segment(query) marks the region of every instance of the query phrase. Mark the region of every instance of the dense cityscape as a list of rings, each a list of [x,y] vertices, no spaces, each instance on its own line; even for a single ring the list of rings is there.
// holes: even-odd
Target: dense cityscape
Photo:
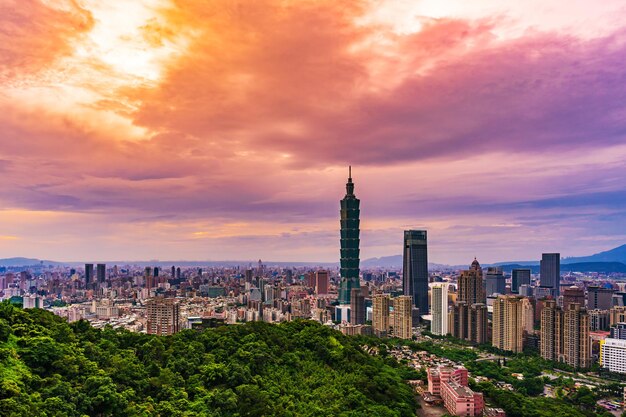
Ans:
[[[399,361],[422,373],[422,379],[410,381],[429,415],[490,416],[504,417],[508,414],[491,397],[469,387],[480,388],[480,382],[490,382],[501,388],[513,391],[519,388],[509,382],[510,376],[522,382],[527,377],[524,370],[499,378],[475,366],[481,360],[506,370],[506,358],[537,358],[542,360],[541,378],[534,377],[533,395],[564,398],[579,391],[602,392],[603,396],[593,401],[592,409],[618,414],[623,405],[621,381],[626,381],[626,275],[619,273],[561,273],[560,253],[543,253],[538,274],[519,265],[508,270],[496,265],[483,268],[475,258],[465,270],[429,271],[427,230],[408,230],[404,232],[403,268],[360,268],[360,201],[354,193],[355,186],[350,172],[344,197],[340,203],[340,268],[271,266],[259,261],[254,265],[210,266],[154,266],[87,264],[82,267],[40,264],[29,267],[2,267],[0,278],[1,299],[26,309],[47,309],[71,323],[86,320],[96,329],[120,329],[152,335],[169,336],[188,329],[196,331],[251,322],[281,323],[300,319],[313,320],[349,336],[371,338],[361,346],[372,355],[380,355],[383,347]],[[422,348],[421,344],[472,352],[471,361],[458,360]],[[607,392],[600,388],[608,383],[614,387]]]
[[[89,0],[0,0],[0,417],[626,417],[626,3],[622,0]]]

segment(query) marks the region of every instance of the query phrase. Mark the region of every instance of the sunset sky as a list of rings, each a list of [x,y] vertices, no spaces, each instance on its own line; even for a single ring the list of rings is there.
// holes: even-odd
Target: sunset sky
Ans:
[[[228,260],[338,261],[339,200],[343,197],[349,163],[362,207],[362,258],[401,254],[402,229],[428,228],[431,262],[468,264],[476,255],[481,262],[539,259],[541,252],[560,252],[565,256],[587,255],[626,243],[626,4],[621,0],[524,0],[374,0],[0,0],[0,257],[24,256],[69,261],[116,260]]]

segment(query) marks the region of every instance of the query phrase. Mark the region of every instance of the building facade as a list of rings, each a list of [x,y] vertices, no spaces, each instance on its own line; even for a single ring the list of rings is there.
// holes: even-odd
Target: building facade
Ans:
[[[424,230],[406,230],[404,234],[403,267],[403,292],[405,296],[410,296],[413,300],[415,307],[419,309],[419,314],[428,314],[429,310],[428,301],[428,267],[427,244],[427,232]]]
[[[458,289],[457,302],[465,302],[469,305],[479,303],[485,303],[486,299],[483,283],[483,279],[482,268],[475,258],[470,267],[470,269],[462,271],[458,279]]]
[[[433,334],[444,336],[449,333],[448,328],[448,283],[436,283],[431,288],[431,300],[432,298],[431,313],[432,317],[431,324],[431,330]]]
[[[351,299],[350,324],[354,325],[361,325],[365,324],[365,316],[366,312],[365,303],[365,298],[362,293],[361,288],[352,288]]]
[[[413,302],[412,297],[408,296],[400,296],[393,299],[393,336],[403,339],[411,339],[413,335],[412,329],[413,327],[413,316],[412,318]]]
[[[390,309],[391,299],[388,294],[377,294],[372,297],[372,326],[375,335],[379,337],[385,337],[389,335],[390,323]]]
[[[436,395],[441,397],[448,412],[454,416],[482,416],[484,408],[484,400],[482,394],[473,392],[468,386],[468,372],[463,366],[457,367],[436,367],[427,369],[428,385],[428,390],[431,394]]]
[[[607,338],[607,339],[600,341],[600,363],[602,367],[612,372],[626,374],[626,340]]]
[[[550,288],[554,297],[558,297],[560,294],[560,253],[543,253],[540,265],[540,283],[541,287]]]
[[[531,269],[513,269],[512,271],[511,292],[518,295],[520,286],[525,285],[530,286],[531,280]]]
[[[493,346],[502,350],[517,353],[522,352],[523,348],[524,324],[524,305],[523,300],[526,298],[519,296],[498,296],[494,302],[493,307],[492,347]]]
[[[174,299],[166,298],[154,298],[146,301],[146,328],[148,334],[163,335],[169,335],[177,333],[180,329],[180,325],[179,304]]]

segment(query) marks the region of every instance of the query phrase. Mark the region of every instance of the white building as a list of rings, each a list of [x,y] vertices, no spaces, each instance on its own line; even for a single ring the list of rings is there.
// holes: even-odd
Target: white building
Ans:
[[[601,366],[612,372],[621,373],[626,373],[626,340],[608,338],[602,341],[601,340],[600,360]]]
[[[431,326],[431,330],[433,334],[444,336],[448,334],[448,283],[434,283],[431,288],[431,298],[432,296],[431,309],[432,319]]]

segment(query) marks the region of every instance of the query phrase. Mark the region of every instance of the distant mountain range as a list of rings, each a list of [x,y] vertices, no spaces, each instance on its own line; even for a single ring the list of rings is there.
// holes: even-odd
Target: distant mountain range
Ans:
[[[562,264],[566,264],[586,262],[618,262],[626,264],[626,244],[613,249],[595,254],[590,256],[582,257],[572,257],[562,259]]]
[[[618,272],[626,273],[626,244],[616,248],[595,254],[590,256],[565,258],[561,260],[561,271],[566,272],[599,272],[603,273]],[[172,265],[188,267],[215,266],[256,266],[256,261],[153,261],[111,261],[103,262],[112,265],[128,265],[168,267]],[[0,259],[0,266],[13,267],[42,265],[51,265],[55,266],[64,265],[75,266],[84,264],[80,262],[60,262],[30,258],[17,257],[15,258]],[[398,269],[402,268],[402,254],[382,257],[366,259],[360,262],[362,268],[378,268]],[[264,265],[286,267],[318,266],[328,268],[337,268],[339,263],[293,262],[285,262],[263,261]],[[499,262],[491,265],[501,266],[506,272],[516,268],[527,267],[538,273],[540,261],[536,261],[517,261]],[[466,268],[468,265],[448,265],[429,263],[429,269],[434,270],[455,270]]]
[[[41,260],[33,258],[16,257],[10,258],[0,259],[0,266],[9,267],[33,266],[38,265],[53,265],[57,266],[61,265],[65,265],[65,263],[46,260]]]
[[[626,264],[619,262],[579,262],[573,263],[561,264],[561,273],[572,272],[586,272],[609,273],[626,273]],[[537,264],[532,265],[510,264],[501,264],[500,266],[504,272],[511,272],[512,269],[530,269],[533,274],[538,274],[541,267]]]

